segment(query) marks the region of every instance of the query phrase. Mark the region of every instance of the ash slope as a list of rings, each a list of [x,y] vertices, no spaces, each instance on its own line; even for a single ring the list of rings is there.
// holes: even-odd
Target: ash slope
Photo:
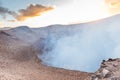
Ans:
[[[90,74],[84,72],[72,71],[50,67],[44,65],[38,60],[37,55],[38,51],[34,48],[35,44],[34,44],[39,38],[36,36],[37,34],[29,28],[27,27],[17,27],[19,28],[15,28],[7,30],[1,30],[0,33],[0,80],[42,80],[62,80],[83,80],[90,76]]]
[[[1,30],[0,33],[0,79],[3,80],[8,80],[6,79],[13,80],[21,80],[19,79],[26,80],[42,80],[56,80],[57,77],[57,80],[89,80],[93,79],[90,77],[91,75],[92,74],[88,73],[77,71],[73,71],[62,69],[54,68],[43,65],[41,62],[38,62],[38,56],[45,54],[46,51],[50,51],[54,48],[51,47],[55,45],[49,45],[46,43],[50,42],[49,39],[51,40],[55,38],[55,39],[59,40],[61,38],[68,36],[75,35],[72,33],[82,32],[83,29],[88,28],[92,26],[98,26],[99,24],[99,29],[101,26],[108,25],[104,28],[109,27],[111,27],[111,24],[118,25],[120,25],[119,20],[120,22],[120,15],[118,15],[106,19],[95,22],[85,24],[67,25],[54,25],[46,27],[40,28],[29,28],[25,26],[23,26],[6,30]],[[44,59],[40,59],[43,60],[44,62]],[[96,72],[95,74],[97,74]],[[118,28],[119,30],[119,27]],[[114,28],[113,29],[114,31]]]

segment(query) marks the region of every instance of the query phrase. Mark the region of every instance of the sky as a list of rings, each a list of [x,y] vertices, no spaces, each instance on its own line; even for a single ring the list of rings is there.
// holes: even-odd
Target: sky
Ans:
[[[32,27],[41,27],[56,24],[72,24],[86,22],[97,20],[99,19],[108,17],[112,15],[117,14],[120,12],[120,0],[13,0],[0,0],[0,27],[13,27],[25,25]]]

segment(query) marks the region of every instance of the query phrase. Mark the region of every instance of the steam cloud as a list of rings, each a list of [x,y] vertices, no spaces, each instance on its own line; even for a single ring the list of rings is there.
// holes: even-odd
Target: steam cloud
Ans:
[[[99,68],[102,61],[102,60],[106,60],[109,58],[120,58],[120,22],[119,24],[120,19],[120,15],[117,16],[113,17],[112,17],[108,19],[99,21],[94,23],[90,23],[84,24],[74,25],[72,29],[70,30],[69,26],[66,30],[63,26],[63,29],[60,30],[60,32],[58,31],[59,34],[57,35],[51,33],[50,32],[48,37],[46,40],[46,46],[48,46],[44,49],[44,53],[46,53],[39,56],[39,57],[43,62],[43,63],[51,66],[63,68],[67,69],[84,71],[89,72],[93,72],[97,70]],[[71,35],[64,36],[65,33],[66,34],[68,34],[69,29]],[[59,37],[59,36],[61,32],[62,37]],[[64,34],[62,33],[64,32]]]

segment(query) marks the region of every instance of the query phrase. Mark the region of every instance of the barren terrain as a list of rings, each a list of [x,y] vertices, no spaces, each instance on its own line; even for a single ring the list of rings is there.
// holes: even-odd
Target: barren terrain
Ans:
[[[87,78],[90,74],[82,72],[76,71],[70,71],[68,70],[55,68],[43,65],[39,59],[37,57],[35,49],[34,49],[31,44],[33,43],[28,43],[22,40],[22,39],[15,36],[14,31],[13,32],[8,30],[2,31],[4,30],[0,31],[0,80],[83,80]],[[22,36],[26,36],[27,35],[22,35]],[[21,34],[19,35],[21,36]]]

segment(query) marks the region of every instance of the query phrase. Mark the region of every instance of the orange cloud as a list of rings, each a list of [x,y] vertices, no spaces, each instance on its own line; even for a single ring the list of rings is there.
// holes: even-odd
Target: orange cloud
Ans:
[[[38,4],[34,5],[33,4],[29,5],[26,9],[23,9],[19,10],[19,14],[15,14],[14,17],[19,21],[23,21],[29,18],[39,16],[43,13],[45,12],[53,9],[53,7],[48,7],[41,5]]]
[[[109,11],[113,14],[119,14],[120,12],[120,0],[105,0],[108,5],[109,9]]]

